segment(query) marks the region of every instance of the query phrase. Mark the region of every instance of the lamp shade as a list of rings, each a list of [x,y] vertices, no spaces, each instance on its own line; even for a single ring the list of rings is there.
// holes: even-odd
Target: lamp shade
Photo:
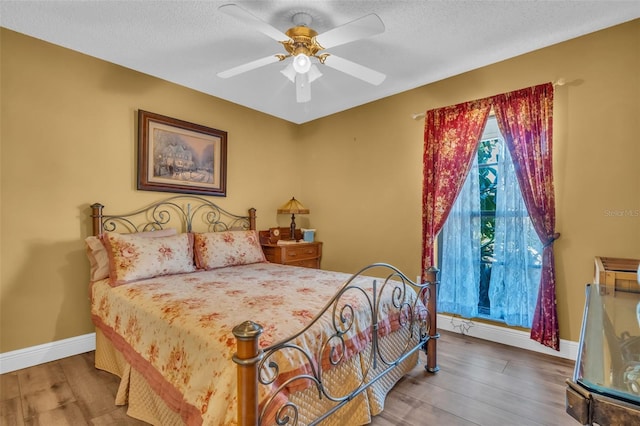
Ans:
[[[277,211],[278,214],[309,214],[309,209],[305,208],[299,201],[292,197],[293,198],[280,207]]]

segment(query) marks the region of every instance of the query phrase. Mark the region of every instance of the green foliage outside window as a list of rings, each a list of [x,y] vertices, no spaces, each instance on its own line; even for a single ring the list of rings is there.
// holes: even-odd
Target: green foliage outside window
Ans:
[[[485,263],[494,261],[493,250],[495,234],[495,219],[496,203],[497,181],[497,166],[499,143],[498,139],[489,139],[480,141],[478,149],[479,179],[480,208],[481,212],[481,260]]]
[[[479,187],[481,218],[480,229],[481,235],[480,248],[481,252],[479,294],[479,302],[478,307],[480,313],[490,315],[490,302],[488,293],[491,274],[491,266],[495,260],[494,253],[496,200],[497,194],[497,173],[498,153],[500,148],[498,139],[488,139],[480,141],[478,148]]]

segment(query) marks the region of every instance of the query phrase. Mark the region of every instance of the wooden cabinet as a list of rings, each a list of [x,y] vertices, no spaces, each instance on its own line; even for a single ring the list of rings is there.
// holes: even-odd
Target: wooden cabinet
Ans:
[[[322,242],[312,242],[308,243],[300,242],[301,243],[281,244],[263,244],[262,247],[268,262],[319,269],[322,253]]]
[[[595,270],[594,283],[613,287],[617,290],[625,291],[640,292],[640,286],[638,280],[638,272],[640,263],[640,259],[617,258],[607,257],[595,257]]]
[[[261,245],[266,257],[269,262],[297,266],[319,269],[322,255],[322,242],[305,242],[301,241],[300,231],[296,229],[296,240],[300,240],[300,242],[289,242],[289,228],[272,228],[271,230],[259,231]],[[272,231],[277,229],[276,234]]]

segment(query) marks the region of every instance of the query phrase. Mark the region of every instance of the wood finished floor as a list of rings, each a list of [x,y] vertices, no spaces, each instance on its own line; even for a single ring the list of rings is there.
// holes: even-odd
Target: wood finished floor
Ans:
[[[537,425],[578,425],[565,411],[565,379],[572,377],[574,362],[447,332],[443,332],[438,344],[438,363],[441,370],[436,374],[425,373],[423,362],[398,383],[387,399],[384,412],[374,418],[373,426],[470,425]],[[118,383],[117,377],[93,368],[93,352],[83,354],[5,374],[0,376],[0,425],[73,425],[146,425],[126,415],[126,407],[115,407],[114,399]]]

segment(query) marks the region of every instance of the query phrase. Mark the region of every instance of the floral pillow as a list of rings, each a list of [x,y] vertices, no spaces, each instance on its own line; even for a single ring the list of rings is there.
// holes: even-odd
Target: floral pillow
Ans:
[[[87,256],[90,263],[90,281],[95,281],[110,277],[109,276],[109,258],[101,237],[92,236],[85,238]],[[174,227],[160,230],[135,233],[136,236],[147,238],[156,238],[176,235],[177,231]]]
[[[112,285],[117,285],[158,276],[192,272],[196,269],[193,260],[193,235],[187,233],[161,238],[147,238],[141,237],[136,234],[127,234],[105,233],[103,239],[109,259],[110,279]]]
[[[209,270],[227,266],[241,265],[254,263],[265,262],[266,260],[260,244],[257,232],[253,230],[248,231],[233,231],[202,233],[198,233],[194,234],[194,247],[196,266],[201,269]]]

